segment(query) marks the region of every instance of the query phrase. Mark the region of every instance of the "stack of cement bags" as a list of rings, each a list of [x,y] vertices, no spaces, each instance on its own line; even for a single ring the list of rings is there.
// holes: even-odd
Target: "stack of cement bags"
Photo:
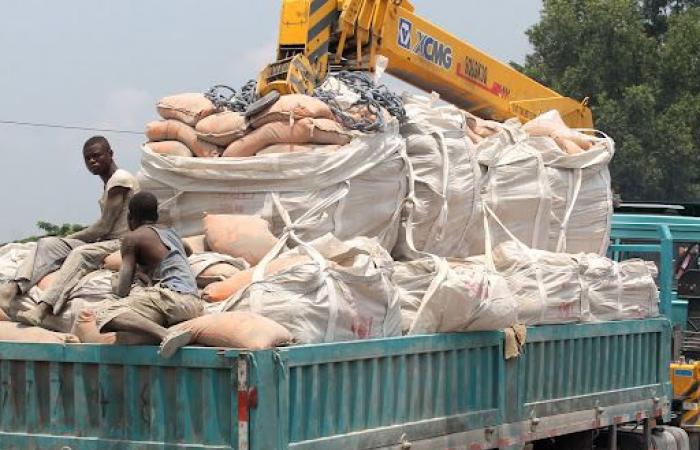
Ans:
[[[188,93],[164,97],[157,105],[158,112],[164,120],[152,122],[146,126],[147,148],[155,154],[180,157],[245,157],[261,154],[291,153],[311,150],[312,146],[318,151],[334,151],[351,140],[352,135],[337,123],[331,110],[323,101],[309,96],[296,94],[282,96],[266,109],[250,117],[246,117],[240,113],[216,107],[204,94]]]

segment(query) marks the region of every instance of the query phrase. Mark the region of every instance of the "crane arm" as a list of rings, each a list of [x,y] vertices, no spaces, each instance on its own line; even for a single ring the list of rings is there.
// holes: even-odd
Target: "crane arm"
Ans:
[[[516,117],[525,122],[548,110],[556,109],[569,126],[577,128],[592,128],[592,114],[586,104],[561,95],[417,15],[411,3],[406,0],[283,0],[278,60],[264,70],[259,80],[260,94],[275,90],[285,93],[298,92],[309,93],[324,80],[329,70],[374,70],[377,56],[382,55],[388,59],[387,72],[425,91],[439,93],[444,100],[482,117],[501,121]]]

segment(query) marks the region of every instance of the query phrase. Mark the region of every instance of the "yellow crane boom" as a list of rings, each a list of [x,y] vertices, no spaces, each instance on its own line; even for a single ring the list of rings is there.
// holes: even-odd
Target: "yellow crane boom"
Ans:
[[[437,92],[443,99],[479,116],[500,121],[515,117],[525,122],[548,110],[557,109],[567,124],[575,128],[593,128],[592,116],[585,100],[581,102],[561,95],[474,47],[417,15],[413,6],[408,0],[283,0],[280,27],[277,61],[265,68],[259,78],[258,89],[261,96],[275,89],[282,93],[309,93],[322,82],[330,70],[355,70],[374,71],[379,55],[388,58],[387,72],[423,90]]]

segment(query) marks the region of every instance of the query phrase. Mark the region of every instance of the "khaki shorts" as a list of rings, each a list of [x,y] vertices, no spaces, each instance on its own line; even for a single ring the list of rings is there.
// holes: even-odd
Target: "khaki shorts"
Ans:
[[[134,287],[129,296],[125,298],[117,299],[107,302],[95,311],[96,315],[97,325],[100,330],[115,318],[127,312],[132,312],[162,326],[167,327],[201,316],[204,312],[203,301],[196,296],[189,294],[182,294],[165,288],[157,287]]]

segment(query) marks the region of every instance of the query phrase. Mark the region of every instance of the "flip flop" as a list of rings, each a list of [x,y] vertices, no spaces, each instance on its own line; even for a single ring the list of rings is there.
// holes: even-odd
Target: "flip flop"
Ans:
[[[171,357],[176,353],[178,349],[190,343],[192,339],[193,335],[192,331],[184,329],[186,330],[179,330],[169,333],[160,344],[159,353],[163,358],[167,359]]]

